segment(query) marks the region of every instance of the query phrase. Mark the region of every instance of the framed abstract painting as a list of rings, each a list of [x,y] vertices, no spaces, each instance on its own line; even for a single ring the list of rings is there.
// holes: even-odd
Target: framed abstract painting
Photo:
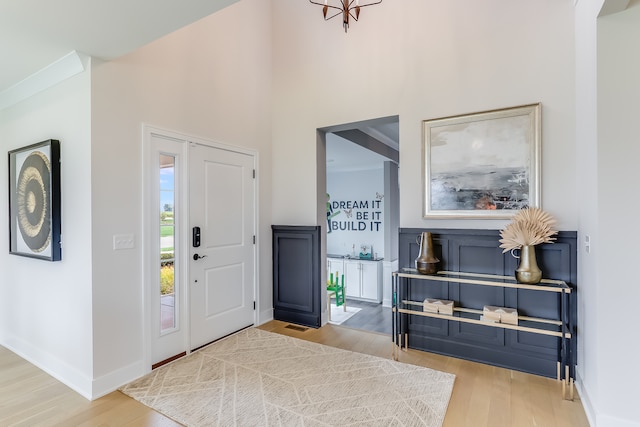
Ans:
[[[527,207],[540,207],[541,107],[540,103],[515,107],[423,121],[423,149],[424,218],[510,218],[517,210]]]

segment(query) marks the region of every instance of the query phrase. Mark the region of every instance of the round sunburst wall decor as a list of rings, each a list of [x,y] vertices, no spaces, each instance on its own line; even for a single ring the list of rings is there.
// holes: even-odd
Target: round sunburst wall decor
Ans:
[[[49,179],[51,171],[51,165],[46,155],[39,151],[34,151],[25,159],[18,176],[17,189],[17,216],[19,229],[25,243],[32,251],[39,253],[45,250],[51,242],[51,227],[48,219],[50,215],[49,195],[50,187]]]

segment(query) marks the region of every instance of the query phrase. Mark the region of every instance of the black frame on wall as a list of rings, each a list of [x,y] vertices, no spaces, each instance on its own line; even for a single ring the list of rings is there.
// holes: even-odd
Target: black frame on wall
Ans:
[[[9,250],[10,254],[50,261],[58,261],[62,259],[61,236],[60,154],[60,141],[52,139],[16,149],[8,152],[9,172]]]

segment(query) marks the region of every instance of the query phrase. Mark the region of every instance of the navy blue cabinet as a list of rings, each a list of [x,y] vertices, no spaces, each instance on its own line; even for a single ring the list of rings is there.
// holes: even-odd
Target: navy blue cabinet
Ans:
[[[274,319],[318,328],[321,324],[321,277],[320,226],[302,226],[272,225],[273,253],[273,295]]]

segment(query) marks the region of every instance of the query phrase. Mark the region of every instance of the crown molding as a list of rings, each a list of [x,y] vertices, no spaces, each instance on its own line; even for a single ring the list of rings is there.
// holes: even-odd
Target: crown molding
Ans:
[[[602,7],[598,16],[599,17],[605,16],[625,10],[628,6],[631,0],[604,0]]]
[[[85,71],[88,65],[89,56],[83,54],[76,51],[73,51],[68,54],[0,93],[0,111],[12,106],[65,80]]]

